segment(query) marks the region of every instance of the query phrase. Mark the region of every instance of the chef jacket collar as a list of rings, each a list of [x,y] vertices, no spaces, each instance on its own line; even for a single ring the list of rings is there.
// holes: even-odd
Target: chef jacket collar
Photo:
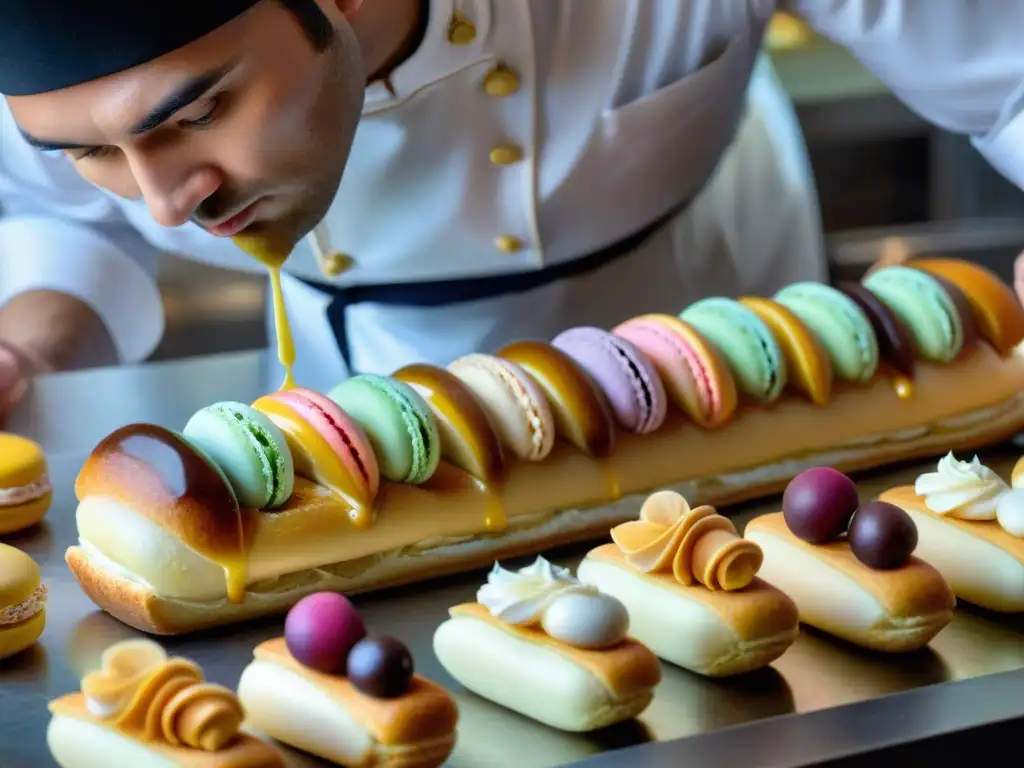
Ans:
[[[486,47],[492,22],[491,0],[430,0],[429,17],[423,40],[415,52],[392,72],[387,79],[372,82],[367,87],[363,110],[363,115],[371,115],[396,106],[420,90],[487,58]],[[473,39],[465,44],[454,44],[449,38],[453,23],[462,18],[476,29]]]

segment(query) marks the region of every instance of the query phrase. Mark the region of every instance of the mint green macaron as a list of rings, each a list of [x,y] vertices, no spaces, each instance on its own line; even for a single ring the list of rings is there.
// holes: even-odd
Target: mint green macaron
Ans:
[[[924,271],[902,266],[891,266],[876,271],[863,281],[863,285],[874,294],[902,321],[910,328],[919,357],[926,360],[945,363],[954,360],[963,348],[964,338],[963,321],[953,300],[939,282],[931,275]]]
[[[359,424],[369,439],[377,458],[382,476],[388,480],[410,484],[420,484],[429,480],[436,470],[440,459],[440,437],[434,417],[424,399],[404,382],[374,374],[360,374],[344,381],[331,390],[328,396]]]
[[[828,285],[812,282],[799,282],[788,286],[777,293],[774,300],[790,309],[811,331],[825,348],[837,377],[850,382],[861,383],[870,380],[877,370],[879,359],[878,342],[868,317],[849,297]]]
[[[680,317],[695,328],[721,352],[733,373],[739,390],[759,403],[766,404],[776,401],[785,386],[787,374],[783,355],[777,340],[767,325],[752,311],[736,301],[726,298],[712,297],[697,301],[681,313]]]
[[[191,417],[182,432],[183,437],[201,453],[219,467],[241,505],[258,509],[280,507],[291,496],[294,485],[294,463],[284,434],[268,417],[243,403],[226,401],[203,408]]]

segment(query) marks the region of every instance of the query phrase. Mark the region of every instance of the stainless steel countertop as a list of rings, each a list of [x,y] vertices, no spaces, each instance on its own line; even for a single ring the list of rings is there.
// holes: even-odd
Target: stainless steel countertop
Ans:
[[[773,667],[738,679],[712,681],[667,665],[654,702],[638,721],[589,735],[562,734],[463,692],[438,664],[431,651],[431,635],[450,605],[471,599],[486,574],[474,573],[356,599],[372,631],[404,637],[413,651],[418,671],[452,690],[460,708],[459,744],[448,765],[458,768],[542,768],[599,756],[645,766],[677,765],[683,754],[702,765],[791,765],[838,746],[864,747],[868,740],[898,739],[974,723],[978,717],[1020,716],[1024,710],[1021,697],[983,698],[978,706],[953,682],[1008,672],[1000,681],[1024,676],[1024,620],[1001,618],[964,607],[926,651],[894,658],[865,652],[808,629]],[[39,418],[33,433],[58,448],[50,456],[55,495],[53,507],[42,527],[3,540],[24,549],[40,563],[50,592],[47,628],[38,646],[0,664],[0,767],[5,768],[45,768],[53,765],[46,746],[47,701],[77,688],[80,676],[97,665],[100,652],[111,643],[139,634],[99,611],[82,594],[63,562],[63,553],[75,540],[73,481],[91,444],[122,423],[144,419],[178,429],[193,410],[222,396],[251,399],[262,355],[242,354],[155,366],[58,376],[41,382],[21,419]],[[196,659],[212,681],[234,687],[256,644],[281,632],[280,617],[188,637],[162,639],[170,652]],[[862,493],[867,497],[891,485],[909,481],[922,469],[919,464],[861,478]],[[777,498],[730,511],[739,522],[777,507]],[[1006,448],[989,454],[998,470],[1006,471],[1019,454]],[[574,567],[584,550],[554,552],[554,561]],[[804,714],[817,711],[835,718],[828,733]],[[314,761],[291,753],[294,766],[319,765]],[[863,716],[874,724],[869,733],[861,727]],[[883,697],[910,690],[909,699]],[[877,704],[886,704],[889,713],[880,719]],[[847,720],[842,707],[858,702]],[[607,751],[639,744],[625,754]]]

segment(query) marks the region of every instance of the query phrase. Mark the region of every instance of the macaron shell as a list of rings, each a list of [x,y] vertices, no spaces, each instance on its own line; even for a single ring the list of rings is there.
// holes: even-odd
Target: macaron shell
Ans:
[[[980,335],[970,303],[966,296],[956,284],[939,275],[931,275],[940,284],[955,306],[962,325],[962,339],[961,354],[967,353],[977,345]]]
[[[490,355],[470,354],[451,363],[447,369],[465,384],[480,401],[503,445],[518,457],[530,461],[539,461],[547,457],[553,448],[556,429],[553,414],[543,392],[524,370],[514,363]]]
[[[0,506],[0,535],[22,531],[39,523],[46,515],[52,505],[52,493],[48,492],[42,496],[31,501],[11,506]]]
[[[719,297],[711,297],[697,301],[681,313],[681,319],[689,323],[718,349],[729,364],[739,391],[760,404],[768,404],[777,400],[787,382],[787,371],[784,357],[778,342],[768,327],[755,313],[733,300]]]
[[[878,270],[865,278],[862,284],[881,299],[911,330],[919,358],[937,362],[950,362],[961,352],[963,337],[963,328],[959,310],[947,292],[933,276],[923,271],[901,266],[892,266]]]
[[[729,422],[737,407],[738,395],[735,380],[727,362],[714,346],[702,337],[697,330],[681,319],[670,315],[650,314],[631,319],[614,328],[612,333],[629,341],[651,361],[661,378],[667,393],[691,420],[704,428],[718,428]]]
[[[46,624],[46,611],[45,607],[29,619],[25,621],[8,628],[0,628],[0,659],[9,658],[29,648],[37,642],[42,635]]]
[[[774,300],[790,309],[815,334],[829,355],[834,373],[839,378],[856,383],[867,382],[877,370],[879,354],[878,345],[870,321],[855,302],[834,288],[820,283],[802,282],[788,286],[777,293]]]
[[[0,611],[28,600],[41,584],[41,571],[37,563],[28,555],[15,547],[0,543]]]
[[[550,345],[537,341],[519,341],[502,348],[496,355],[519,365],[543,391],[552,411],[558,435],[591,458],[603,458],[609,456],[614,448],[617,428],[611,409],[603,393],[571,357]]]
[[[10,433],[0,433],[0,489],[11,489],[31,484],[47,474],[47,461],[42,447],[30,439]]]
[[[774,334],[783,352],[790,381],[794,387],[816,405],[825,405],[829,400],[833,379],[832,365],[827,352],[814,334],[794,312],[776,301],[759,297],[743,297],[738,301],[761,318]]]
[[[189,443],[194,445],[223,472],[241,505],[258,509],[278,507],[290,498],[294,482],[294,464],[285,436],[277,426],[265,415],[243,403],[221,402],[200,410],[187,423],[182,434]]]
[[[841,291],[857,304],[871,323],[879,348],[880,359],[886,362],[901,374],[913,379],[916,368],[916,355],[914,338],[906,324],[895,315],[890,308],[873,293],[859,283],[853,282],[843,282],[837,286]]]
[[[412,364],[394,373],[392,377],[411,386],[424,400],[432,410],[439,433],[441,457],[487,484],[498,484],[504,479],[506,472],[505,460],[499,436],[491,425],[483,408],[466,386],[455,376],[445,369],[425,364]]]
[[[601,329],[593,327],[578,327],[562,332],[552,342],[552,346],[559,349],[577,362],[597,384],[603,392],[619,425],[630,433],[643,434],[658,430],[667,415],[667,398],[662,381],[654,365],[630,342]]]
[[[359,426],[332,401],[315,393],[319,399],[315,401],[309,396],[310,390],[294,389],[271,393],[254,402],[252,407],[268,416],[284,434],[294,461],[296,474],[325,487],[342,497],[358,513],[371,510],[379,486],[379,468],[369,440]]]
[[[440,460],[440,437],[430,409],[420,396],[405,383],[386,377],[370,374],[363,374],[348,379],[335,387],[327,396],[336,403],[360,425],[370,441],[377,459],[381,476],[394,482],[421,484],[432,476]]]
[[[1002,355],[1007,356],[1024,338],[1024,310],[1012,289],[996,275],[983,267],[968,261],[934,258],[918,258],[909,262],[909,266],[942,278],[956,285],[963,293],[969,303],[980,334]]]

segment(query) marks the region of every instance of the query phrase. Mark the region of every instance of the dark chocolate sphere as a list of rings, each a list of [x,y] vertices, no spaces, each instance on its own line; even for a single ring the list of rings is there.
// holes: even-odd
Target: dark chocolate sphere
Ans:
[[[842,473],[829,467],[815,467],[800,473],[790,482],[785,491],[782,503],[784,518],[788,528],[795,536],[812,543],[822,543],[838,537],[847,529],[850,519],[859,506],[859,495],[855,483]]]
[[[918,531],[911,517],[900,507],[881,501],[872,501],[859,508],[853,518],[848,531],[848,539],[854,555],[864,564],[877,569],[893,569],[904,564],[916,548],[918,541]]]
[[[351,649],[366,636],[365,626],[357,610],[351,602],[342,595],[330,592],[321,592],[302,598],[289,612],[285,621],[285,640],[290,653],[299,663],[323,673],[332,674],[343,672]]]
[[[412,655],[404,643],[392,636],[366,637],[355,645],[348,657],[347,676],[355,687],[368,695],[379,698],[394,698],[400,696],[407,691],[414,671]]]

